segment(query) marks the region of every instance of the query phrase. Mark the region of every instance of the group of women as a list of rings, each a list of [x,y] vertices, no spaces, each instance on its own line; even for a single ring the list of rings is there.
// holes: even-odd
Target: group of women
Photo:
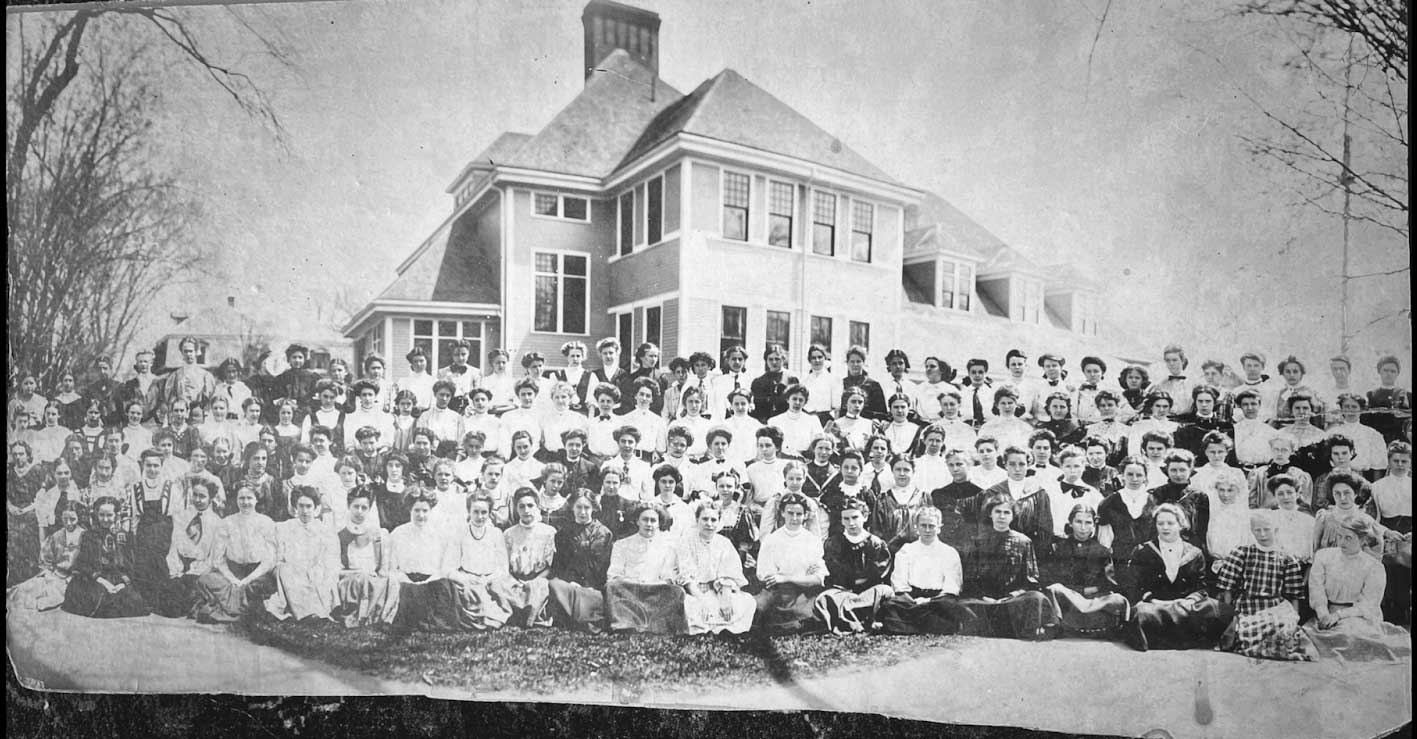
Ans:
[[[1410,396],[1396,390],[1395,358],[1380,363],[1384,386],[1366,395],[1340,385],[1327,395],[1307,388],[1292,356],[1281,365],[1282,384],[1249,371],[1264,358],[1245,355],[1246,378],[1225,388],[1223,365],[1207,362],[1206,380],[1187,381],[1184,351],[1167,347],[1168,380],[1151,387],[1142,368],[1124,369],[1117,392],[1100,388],[1105,362],[1085,357],[1082,383],[1068,384],[1063,357],[1043,355],[1041,377],[1025,377],[1023,352],[1008,353],[1008,378],[992,380],[985,360],[971,359],[964,383],[943,359],[926,358],[924,383],[908,378],[909,357],[892,350],[881,382],[867,375],[865,348],[848,349],[844,374],[831,375],[822,346],[809,349],[810,370],[801,379],[784,371],[785,350],[769,346],[762,375],[748,376],[743,347],[727,349],[722,370],[703,352],[658,369],[658,347],[638,346],[633,369],[620,366],[617,341],[598,343],[602,369],[584,370],[585,345],[566,344],[567,368],[548,371],[536,352],[523,357],[523,377],[506,377],[506,352],[494,351],[486,375],[468,365],[465,346],[434,378],[421,351],[409,352],[410,375],[393,384],[377,372],[356,382],[292,375],[269,385],[299,397],[227,399],[238,374],[208,388],[190,366],[150,414],[142,399],[130,397],[119,426],[113,399],[73,397],[72,375],[36,415],[34,379],[24,377],[11,404],[7,582],[11,607],[63,610],[92,618],[153,614],[218,621],[264,616],[410,629],[475,630],[516,626],[687,634],[809,630],[894,633],[959,633],[1031,639],[1070,635],[1123,638],[1139,649],[1214,646],[1276,659],[1309,659],[1324,645],[1359,643],[1389,652],[1404,649],[1405,632],[1385,622],[1410,620]]]

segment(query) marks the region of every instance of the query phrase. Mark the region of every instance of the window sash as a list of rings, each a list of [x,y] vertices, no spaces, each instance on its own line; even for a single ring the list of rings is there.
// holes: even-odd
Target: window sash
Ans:
[[[832,318],[820,316],[812,316],[810,320],[810,328],[811,336],[810,343],[822,345],[827,351],[829,356],[832,349],[832,333],[833,323]]]
[[[655,244],[662,240],[663,236],[664,206],[663,200],[664,194],[664,180],[663,175],[648,179],[647,186],[646,209],[646,224],[647,244]]]
[[[874,207],[871,203],[858,202],[852,203],[852,257],[854,261],[869,263],[872,259],[872,253],[874,225]]]
[[[849,324],[849,344],[854,346],[857,345],[870,349],[870,324],[866,322],[852,321]]]
[[[624,256],[633,252],[635,215],[633,192],[626,192],[618,198],[619,222],[619,255]]]
[[[765,348],[775,344],[781,346],[790,353],[791,317],[790,311],[766,311],[765,340]]]
[[[835,243],[837,199],[835,195],[830,193],[816,192],[813,198],[813,252],[820,255],[829,256],[835,256]]]
[[[533,331],[548,333],[585,334],[587,327],[588,303],[588,258],[584,255],[535,252],[534,257]]]

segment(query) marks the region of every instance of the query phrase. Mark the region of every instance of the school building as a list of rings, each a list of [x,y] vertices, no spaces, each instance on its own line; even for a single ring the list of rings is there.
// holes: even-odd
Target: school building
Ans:
[[[898,181],[768,92],[728,68],[684,94],[658,78],[659,15],[608,0],[591,0],[583,12],[585,86],[539,133],[504,132],[466,166],[447,189],[454,205],[448,218],[399,265],[394,281],[343,328],[360,358],[374,353],[388,359],[391,378],[407,375],[404,354],[416,344],[430,350],[433,368],[448,364],[451,343],[468,339],[479,366],[490,348],[504,347],[514,355],[540,350],[557,367],[563,342],[577,338],[592,346],[602,336],[618,336],[629,354],[638,342],[655,341],[668,357],[743,343],[756,362],[768,342],[788,346],[791,366],[801,370],[809,343],[825,344],[838,367],[848,345],[864,344],[872,351],[871,371],[880,373],[884,352],[898,346],[918,358],[934,353],[960,365],[967,356],[985,356],[999,372],[1008,347],[1065,353],[1071,368],[1084,353],[1114,361],[1143,359],[1106,335],[1097,315],[1098,289],[1071,267],[1034,264],[939,197]]]

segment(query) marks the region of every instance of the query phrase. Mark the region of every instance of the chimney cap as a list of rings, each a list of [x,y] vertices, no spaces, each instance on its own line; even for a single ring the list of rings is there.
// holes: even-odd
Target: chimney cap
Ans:
[[[652,21],[652,28],[657,30],[660,24],[660,16],[652,11],[611,0],[590,0],[584,8],[583,19],[594,15],[617,16],[625,19],[646,22]]]

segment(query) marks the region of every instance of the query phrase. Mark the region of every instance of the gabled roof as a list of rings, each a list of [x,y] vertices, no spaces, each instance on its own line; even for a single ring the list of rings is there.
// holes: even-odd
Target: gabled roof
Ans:
[[[490,243],[474,234],[476,220],[480,211],[475,207],[452,221],[431,236],[426,245],[395,279],[375,300],[420,301],[479,303],[499,302],[500,296],[500,243]]]
[[[1098,284],[1094,277],[1080,269],[1073,263],[1066,262],[1047,266],[1043,268],[1050,278],[1049,288],[1059,291],[1082,289],[1096,289]]]
[[[617,49],[603,60],[587,81],[582,91],[539,132],[521,144],[508,164],[519,167],[566,174],[604,177],[616,169],[647,127],[659,113],[681,99],[682,94],[662,81],[650,70],[635,60],[625,50]]]
[[[449,186],[446,191],[450,193],[470,174],[475,171],[489,171],[498,164],[516,164],[515,156],[525,143],[534,137],[530,134],[511,132],[502,132],[491,145],[470,160]]]
[[[731,69],[724,70],[702,83],[689,95],[663,111],[644,131],[620,163],[623,167],[649,152],[657,145],[679,133],[688,133],[821,164],[879,181],[895,184],[900,183],[797,111]]]
[[[944,251],[977,260],[979,273],[1010,271],[1019,271],[1046,277],[1048,272],[938,195],[928,192],[918,205],[909,206],[906,211],[905,257]]]

